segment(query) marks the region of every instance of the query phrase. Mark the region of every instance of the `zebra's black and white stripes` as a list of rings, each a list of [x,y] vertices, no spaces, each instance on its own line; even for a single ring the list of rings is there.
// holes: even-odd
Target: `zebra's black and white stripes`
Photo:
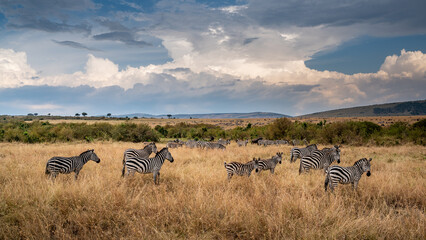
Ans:
[[[155,184],[159,184],[160,172],[162,166],[165,160],[166,159],[173,163],[174,160],[167,147],[162,149],[156,153],[155,157],[151,158],[140,158],[136,157],[127,159],[123,165],[122,176],[124,176],[126,166],[127,168],[127,175],[131,175],[133,176],[135,172],[137,172],[145,174],[149,173],[153,173],[154,181]]]
[[[49,176],[52,180],[56,178],[56,176],[60,173],[64,174],[68,174],[75,171],[75,179],[77,180],[79,173],[83,167],[89,160],[92,160],[99,164],[100,160],[99,157],[95,154],[93,148],[92,150],[88,150],[82,153],[78,156],[68,157],[53,157],[47,161],[46,167],[45,174]]]
[[[372,158],[369,159],[363,158],[354,163],[354,165],[349,167],[334,166],[330,166],[327,170],[327,174],[325,180],[325,191],[327,191],[328,185],[333,193],[335,187],[337,187],[338,183],[347,184],[351,183],[354,190],[356,190],[359,181],[363,173],[367,171],[367,176],[371,175],[370,171]]]
[[[258,173],[262,171],[270,170],[271,173],[274,174],[274,170],[277,164],[280,163],[281,165],[282,161],[282,157],[283,153],[282,152],[278,152],[276,155],[269,159],[263,160],[255,160],[255,162],[256,166],[257,166],[255,171]]]
[[[227,172],[228,180],[230,180],[234,174],[241,176],[247,175],[245,176],[250,177],[251,173],[257,166],[255,162],[255,158],[253,158],[253,160],[248,162],[244,164],[243,163],[235,162],[228,163],[224,162],[224,166],[225,166]]]
[[[309,172],[310,169],[324,169],[324,171],[330,166],[332,162],[337,161],[337,163],[340,163],[340,151],[339,146],[335,146],[331,148],[325,148],[321,150],[317,150],[313,151],[311,155],[309,156],[302,157],[301,161],[300,162],[299,175],[303,172]]]
[[[296,147],[291,149],[290,163],[294,162],[298,159],[296,158],[304,158],[302,157],[311,155],[312,152],[318,149],[316,144],[312,144],[310,145],[309,145],[304,148],[300,148]]]

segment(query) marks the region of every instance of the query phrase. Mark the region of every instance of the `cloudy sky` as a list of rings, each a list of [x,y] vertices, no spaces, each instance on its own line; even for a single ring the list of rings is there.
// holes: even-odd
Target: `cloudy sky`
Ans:
[[[133,1],[129,0],[0,0],[0,114],[15,114],[24,115],[28,113],[68,115],[85,112],[91,115],[141,113],[159,114],[269,111],[291,115],[298,115],[339,108],[393,102],[426,99],[426,0],[385,0],[377,1],[355,0],[224,0],[218,1],[196,0]]]

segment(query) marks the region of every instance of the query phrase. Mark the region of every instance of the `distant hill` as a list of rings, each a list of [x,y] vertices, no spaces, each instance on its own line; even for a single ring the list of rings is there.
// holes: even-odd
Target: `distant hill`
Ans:
[[[303,118],[314,118],[337,117],[359,117],[382,116],[405,116],[422,115],[426,115],[426,100],[421,100],[419,101],[414,101],[391,103],[374,105],[364,106],[349,108],[339,109],[328,111],[320,112],[299,116]]]
[[[254,112],[250,113],[221,113],[199,114],[175,114],[171,116],[172,118],[183,119],[197,118],[208,119],[223,119],[234,118],[238,119],[249,118],[271,118],[292,117],[290,116],[276,113],[266,112]],[[126,116],[130,118],[136,117],[141,118],[145,117],[146,118],[168,118],[168,116],[166,115],[153,115],[141,113],[132,113],[134,114],[120,115],[116,115],[112,117],[126,117]]]

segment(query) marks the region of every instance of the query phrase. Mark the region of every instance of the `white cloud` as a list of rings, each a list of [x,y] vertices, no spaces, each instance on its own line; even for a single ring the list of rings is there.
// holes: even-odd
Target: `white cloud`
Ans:
[[[17,87],[27,85],[37,85],[38,79],[36,71],[29,66],[27,62],[27,57],[25,52],[16,52],[10,49],[0,49],[0,87]]]

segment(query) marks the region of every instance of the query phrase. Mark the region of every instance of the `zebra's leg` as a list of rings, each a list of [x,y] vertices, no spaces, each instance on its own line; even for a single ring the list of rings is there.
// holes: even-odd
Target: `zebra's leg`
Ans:
[[[300,161],[299,174],[300,175],[303,171],[304,170],[302,166],[302,161]]]
[[[332,193],[334,193],[335,186],[336,188],[337,186],[337,182],[335,182],[332,180],[330,180],[329,187]]]
[[[358,181],[354,181],[352,184],[354,192],[355,191],[357,190]]]
[[[327,192],[327,188],[329,184],[329,175],[327,175],[325,179],[324,188],[325,186],[325,192]]]
[[[154,176],[154,184],[155,184],[159,184],[160,182],[160,173],[158,172],[154,172],[152,173]],[[158,183],[157,183],[157,179],[158,179]]]
[[[80,170],[76,170],[75,173],[75,180],[77,180],[78,179],[79,171]]]
[[[233,175],[232,173],[228,173],[228,180],[230,181]]]
[[[274,168],[271,168],[270,170],[271,174],[274,174]]]

